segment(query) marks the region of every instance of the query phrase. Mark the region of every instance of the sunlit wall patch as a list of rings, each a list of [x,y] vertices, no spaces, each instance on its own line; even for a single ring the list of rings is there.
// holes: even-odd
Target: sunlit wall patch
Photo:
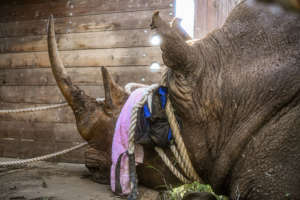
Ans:
[[[157,62],[153,62],[152,64],[151,62],[150,69],[151,72],[156,72],[160,71],[161,67],[161,65]]]
[[[194,34],[194,30],[195,12],[195,8],[194,0],[176,0],[175,16],[182,19],[181,25],[186,32],[193,38]]]
[[[151,45],[155,46],[159,46],[160,45],[162,40],[160,36],[157,34],[156,34],[152,36],[150,40]]]

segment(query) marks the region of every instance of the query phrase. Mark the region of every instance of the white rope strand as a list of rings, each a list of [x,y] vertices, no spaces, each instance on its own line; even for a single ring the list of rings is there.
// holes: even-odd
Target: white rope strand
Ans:
[[[138,83],[128,83],[128,85],[127,83],[125,87],[124,87],[126,92],[129,94],[132,92],[132,88],[137,87],[135,88],[139,88],[143,87],[141,88],[145,87],[145,88],[149,86],[144,84]]]
[[[16,109],[12,109],[0,110],[0,114],[18,113],[30,112],[43,111],[53,109],[55,109],[68,106],[68,103],[64,102],[65,103],[51,105],[47,106],[43,106],[27,108]],[[96,98],[96,101],[99,102],[104,100],[104,98]]]
[[[34,158],[27,159],[21,160],[10,161],[4,162],[0,162],[0,167],[2,167],[15,166],[28,164],[34,162],[45,160],[61,155],[65,154],[72,151],[83,147],[87,145],[89,143],[85,142],[83,143],[82,143],[67,149],[54,153],[41,156]]]
[[[63,104],[58,104],[46,106],[34,107],[29,108],[15,109],[0,110],[0,114],[17,113],[31,112],[47,110],[63,107],[69,106],[68,105],[68,103],[61,103]]]
[[[203,181],[198,175],[196,171],[193,166],[188,154],[184,143],[180,133],[180,129],[175,116],[174,111],[174,110],[170,101],[169,96],[168,98],[166,108],[166,112],[170,126],[172,130],[172,134],[174,138],[174,140],[176,144],[177,149],[173,148],[176,146],[171,146],[171,149],[174,155],[182,168],[182,169],[189,179],[197,181],[203,184]],[[168,72],[169,71],[165,70],[162,76],[161,83],[162,85],[167,87]]]
[[[180,133],[180,129],[175,116],[173,108],[170,102],[170,100],[168,100],[166,106],[166,112],[169,122],[170,126],[172,130],[172,135],[177,146],[178,150],[179,153],[184,160],[184,167],[183,169],[187,176],[194,181],[203,182],[198,175],[196,171],[193,166],[182,138]]]
[[[134,140],[135,126],[136,128],[137,115],[138,109],[142,107],[146,101],[148,97],[149,94],[153,92],[153,90],[154,90],[160,86],[158,84],[154,84],[150,86],[148,86],[145,90],[145,92],[142,98],[133,108],[131,114],[130,124],[129,133],[129,138],[128,145],[129,143],[128,152],[129,154],[133,154],[134,152],[135,147]]]

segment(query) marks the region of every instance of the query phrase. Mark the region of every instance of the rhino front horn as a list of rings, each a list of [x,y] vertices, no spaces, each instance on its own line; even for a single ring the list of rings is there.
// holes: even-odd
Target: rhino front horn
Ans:
[[[58,86],[64,97],[68,103],[71,107],[77,117],[79,109],[80,110],[82,111],[86,109],[83,105],[89,105],[85,103],[87,102],[91,102],[92,98],[88,97],[83,90],[76,86],[72,83],[71,79],[66,70],[61,59],[60,58],[55,37],[55,33],[53,16],[52,15],[49,17],[48,30],[48,51],[51,68],[56,81]]]

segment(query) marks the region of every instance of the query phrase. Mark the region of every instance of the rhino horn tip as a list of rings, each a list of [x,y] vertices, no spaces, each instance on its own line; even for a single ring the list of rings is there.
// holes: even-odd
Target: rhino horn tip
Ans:
[[[107,73],[107,68],[103,66],[99,67],[101,68],[101,72],[103,73]]]
[[[159,11],[155,11],[153,15],[154,16],[158,16],[159,15]]]

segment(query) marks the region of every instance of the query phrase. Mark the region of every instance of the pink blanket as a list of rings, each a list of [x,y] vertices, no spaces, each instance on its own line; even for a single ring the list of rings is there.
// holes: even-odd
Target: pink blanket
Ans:
[[[115,186],[116,182],[115,177],[115,171],[118,159],[121,154],[127,151],[128,147],[128,138],[130,123],[131,112],[135,104],[140,101],[144,93],[144,88],[140,88],[132,92],[127,101],[123,107],[116,124],[113,140],[112,147],[112,155],[111,178],[111,187],[112,191],[115,191]],[[120,172],[120,184],[122,188],[122,194],[126,195],[130,193],[129,167],[128,162],[128,158],[127,154],[124,154],[121,159]],[[135,145],[135,160],[136,164],[143,162],[144,153],[141,145]]]

